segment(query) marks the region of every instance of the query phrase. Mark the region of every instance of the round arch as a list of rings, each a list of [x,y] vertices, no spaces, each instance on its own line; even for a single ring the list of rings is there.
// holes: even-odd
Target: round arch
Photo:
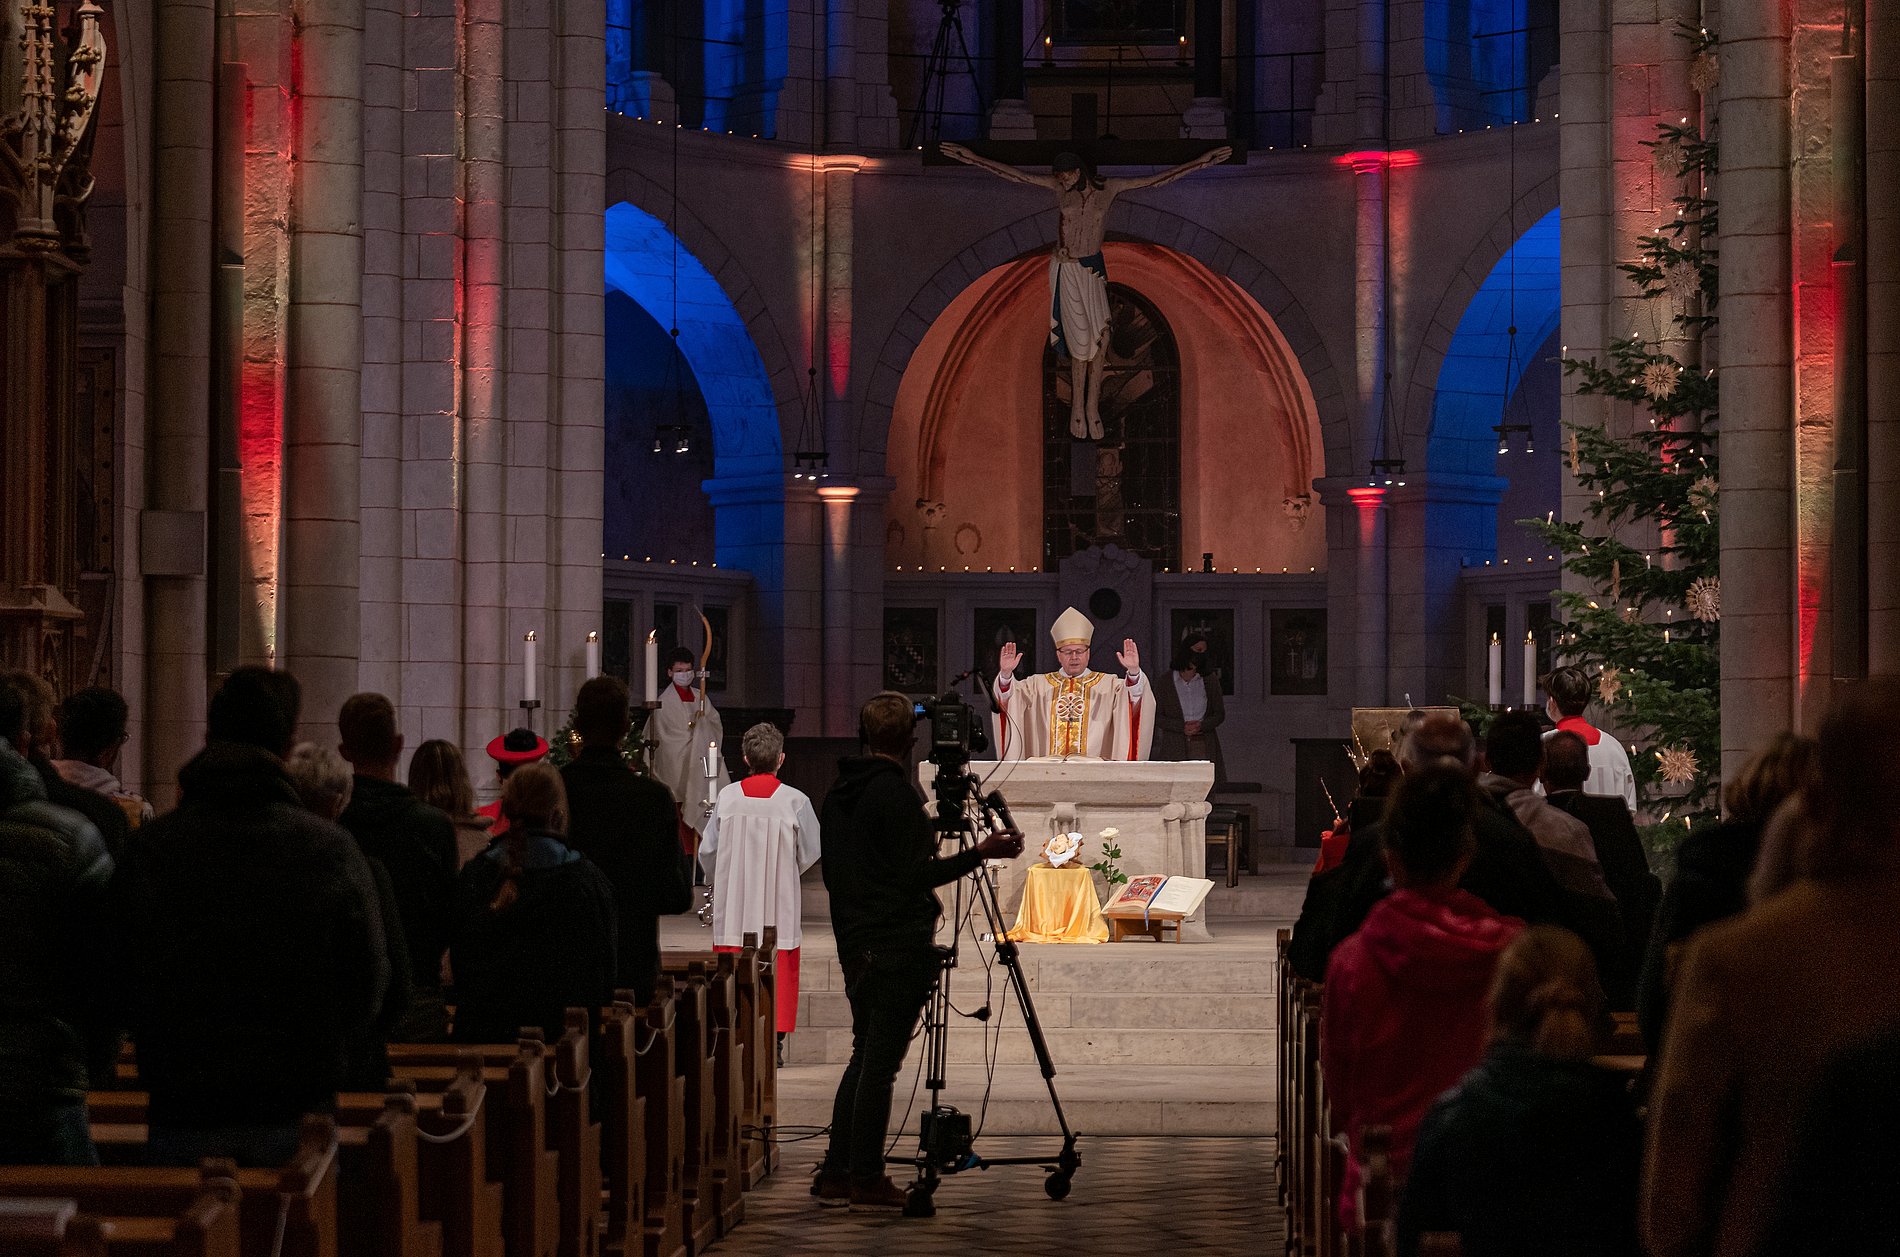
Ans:
[[[1325,461],[1316,476],[1351,466],[1353,441],[1347,396],[1318,330],[1300,302],[1268,266],[1224,237],[1167,211],[1125,200],[1110,210],[1110,241],[1156,246],[1189,257],[1215,276],[1223,277],[1262,310],[1296,364],[1316,415]],[[1047,212],[1029,214],[971,244],[920,283],[871,365],[855,444],[869,464],[886,453],[897,395],[907,367],[926,334],[975,277],[1052,245],[1049,229],[1054,220]]]
[[[778,409],[762,358],[743,319],[719,282],[659,219],[624,201],[605,212],[603,265],[606,287],[626,295],[664,325],[677,316],[678,346],[703,395],[712,433],[716,475],[724,477],[772,473],[783,468]]]

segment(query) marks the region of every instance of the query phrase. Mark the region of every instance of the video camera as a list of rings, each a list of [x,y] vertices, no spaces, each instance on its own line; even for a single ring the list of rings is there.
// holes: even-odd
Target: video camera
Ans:
[[[929,721],[930,746],[929,761],[941,768],[947,765],[959,767],[968,762],[972,753],[988,751],[989,738],[980,713],[967,704],[953,689],[937,698],[918,701],[914,705],[915,721]]]

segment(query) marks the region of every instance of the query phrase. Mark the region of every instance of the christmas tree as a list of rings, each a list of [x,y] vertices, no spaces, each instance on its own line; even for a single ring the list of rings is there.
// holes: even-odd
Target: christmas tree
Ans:
[[[1717,166],[1717,142],[1691,119],[1659,127],[1651,147],[1660,177],[1677,181],[1674,220],[1639,238],[1639,259],[1619,267],[1640,295],[1652,334],[1612,340],[1606,359],[1563,360],[1578,394],[1608,397],[1630,405],[1635,415],[1629,435],[1614,435],[1604,427],[1566,423],[1566,460],[1576,484],[1594,496],[1580,520],[1524,520],[1562,554],[1571,587],[1559,592],[1553,654],[1594,674],[1601,706],[1629,744],[1640,795],[1662,832],[1651,835],[1665,845],[1715,809],[1720,747],[1718,696],[1720,613],[1716,370],[1700,359],[1704,340],[1717,324],[1717,207],[1707,192]],[[1686,30],[1696,52],[1691,81],[1707,96],[1717,77],[1713,38],[1704,30]]]

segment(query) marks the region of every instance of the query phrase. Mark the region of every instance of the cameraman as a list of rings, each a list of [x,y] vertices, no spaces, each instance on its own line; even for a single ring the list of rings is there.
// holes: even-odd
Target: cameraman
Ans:
[[[886,692],[874,696],[860,711],[860,738],[867,755],[840,760],[839,777],[824,801],[821,818],[823,872],[852,1016],[853,1050],[834,1102],[829,1149],[811,1190],[821,1203],[880,1209],[903,1208],[907,1196],[886,1174],[884,1156],[894,1083],[939,970],[940,954],[934,940],[940,909],[933,890],[975,870],[984,859],[1012,859],[1024,849],[1020,834],[1000,832],[948,857],[936,858],[933,826],[909,771],[915,721],[912,700],[898,693]]]

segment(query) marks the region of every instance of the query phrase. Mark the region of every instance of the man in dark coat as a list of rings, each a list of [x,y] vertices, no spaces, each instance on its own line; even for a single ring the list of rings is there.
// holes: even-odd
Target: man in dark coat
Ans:
[[[181,806],[142,829],[115,878],[114,897],[140,1083],[150,1093],[151,1151],[164,1164],[195,1164],[204,1156],[230,1156],[247,1165],[281,1164],[294,1149],[301,1115],[333,1108],[349,1044],[364,1035],[378,1011],[389,972],[372,874],[350,834],[305,810],[285,768],[301,701],[300,688],[290,674],[246,666],[233,672],[210,701],[207,746],[180,771]]]
[[[129,831],[129,820],[118,804],[100,794],[67,782],[52,764],[57,755],[57,698],[49,682],[36,674],[18,669],[4,674],[4,680],[20,689],[25,697],[25,724],[13,749],[28,761],[42,780],[47,801],[79,813],[94,825],[115,857],[123,850]]]
[[[869,700],[860,714],[860,737],[869,755],[842,759],[838,779],[823,802],[820,827],[824,876],[852,1020],[853,1050],[835,1097],[829,1147],[812,1190],[821,1202],[873,1208],[901,1208],[907,1199],[884,1172],[884,1150],[894,1083],[937,974],[940,958],[933,942],[940,909],[934,890],[970,872],[986,858],[1012,858],[1023,850],[1020,834],[994,834],[958,853],[938,858],[931,823],[909,769],[914,721],[911,699],[888,691]]]
[[[0,1164],[96,1164],[85,1107],[88,1085],[108,1085],[119,1041],[114,1025],[107,889],[114,865],[96,828],[78,814],[48,803],[40,776],[10,747],[25,725],[26,696],[21,688],[0,680]]]
[[[1226,782],[1226,770],[1218,730],[1225,719],[1223,683],[1220,671],[1209,663],[1207,639],[1195,635],[1181,644],[1167,674],[1158,679],[1153,688],[1156,723],[1150,758],[1157,761],[1205,760],[1214,764],[1216,788]]]
[[[1628,808],[1618,799],[1585,794],[1582,787],[1589,770],[1589,749],[1581,737],[1567,731],[1557,731],[1545,739],[1542,780],[1549,803],[1582,821],[1589,828],[1605,881],[1616,899],[1624,930],[1624,952],[1633,971],[1645,952],[1661,892],[1660,881],[1650,868],[1647,855]]]
[[[628,688],[617,678],[601,676],[584,683],[577,698],[573,725],[583,744],[580,754],[561,770],[570,813],[565,843],[599,867],[612,888],[617,911],[618,983],[632,988],[642,1005],[652,998],[660,967],[657,917],[688,911],[693,895],[680,864],[677,811],[671,791],[657,779],[632,772],[619,750],[631,724]]]
[[[1323,981],[1333,948],[1360,928],[1370,910],[1390,889],[1384,855],[1384,827],[1382,822],[1354,832],[1341,864],[1311,879],[1288,953],[1296,973],[1312,981]],[[1496,912],[1532,923],[1567,923],[1562,893],[1530,834],[1511,816],[1483,795],[1472,821],[1477,846],[1458,887],[1485,901]],[[1398,760],[1408,773],[1446,759],[1476,779],[1476,753],[1473,735],[1463,722],[1444,715],[1419,721],[1404,735]]]
[[[360,693],[345,701],[339,715],[340,755],[355,768],[349,802],[337,821],[355,838],[364,854],[380,862],[387,872],[407,944],[413,985],[407,1013],[388,1037],[397,1042],[439,1041],[447,1034],[441,987],[442,967],[452,928],[458,860],[454,824],[446,814],[422,801],[395,776],[403,744],[392,704],[382,694]]]

